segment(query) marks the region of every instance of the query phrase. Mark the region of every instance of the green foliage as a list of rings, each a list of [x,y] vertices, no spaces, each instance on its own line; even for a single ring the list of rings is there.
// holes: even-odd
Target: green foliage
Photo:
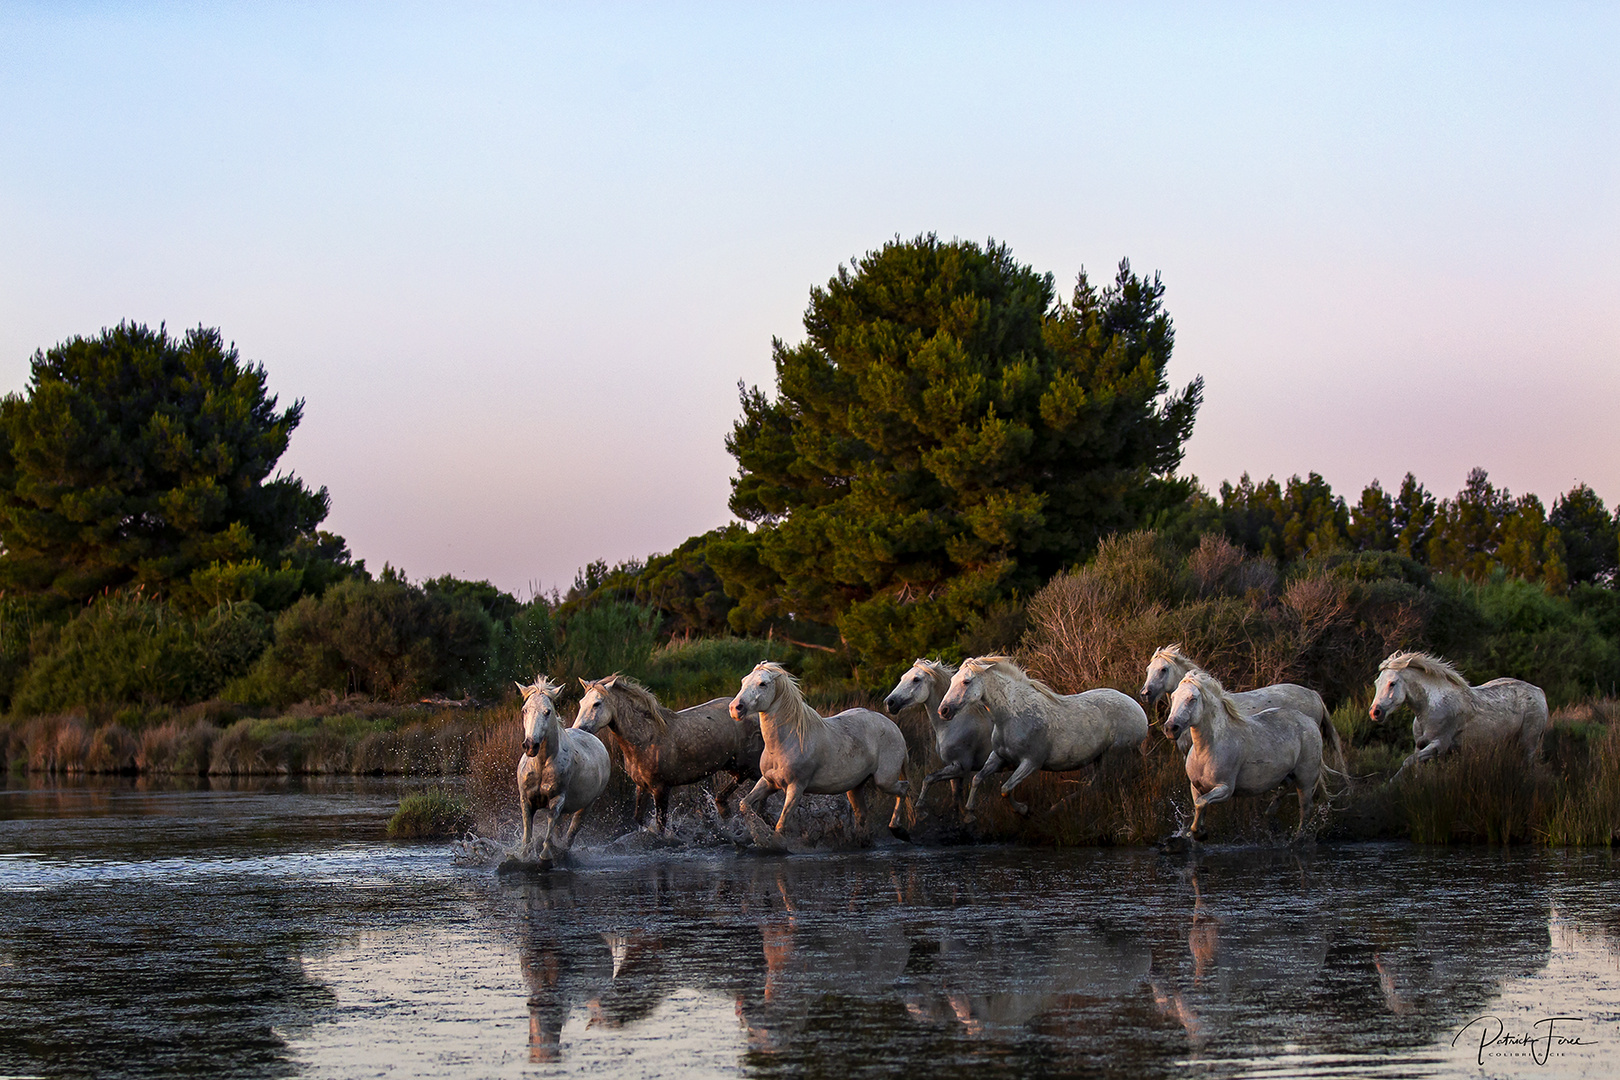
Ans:
[[[605,602],[616,601],[638,604],[656,612],[662,637],[718,636],[728,632],[728,615],[736,603],[723,590],[722,582],[709,562],[710,545],[748,535],[746,529],[736,523],[688,539],[673,551],[642,560],[629,560],[610,569],[602,559],[592,562],[577,573],[574,584],[558,607],[558,616],[565,621],[575,611]]]
[[[34,659],[23,675],[11,702],[14,713],[37,714],[76,708],[110,709],[126,705],[178,705],[208,698],[229,679],[241,674],[263,647],[268,623],[262,610],[251,604],[224,606],[194,621],[163,603],[138,593],[106,597],[87,607],[65,625],[44,627],[33,644]]]
[[[744,389],[741,416],[726,444],[739,463],[731,510],[757,528],[711,540],[707,558],[738,603],[728,617],[734,630],[752,630],[788,616],[836,627],[863,669],[874,673],[952,644],[969,619],[1014,595],[1028,593],[1111,531],[1128,527],[1166,503],[1163,478],[1175,469],[1201,399],[1201,380],[1171,396],[1164,378],[1174,339],[1159,280],[1138,278],[1124,262],[1111,286],[1098,291],[1082,273],[1069,303],[1054,303],[1053,278],[1016,263],[1007,248],[926,237],[885,245],[812,292],[802,345],[773,344],[777,395]]]
[[[735,695],[743,678],[759,661],[772,660],[785,664],[795,672],[803,671],[804,651],[776,640],[753,638],[728,637],[677,640],[651,653],[642,680],[666,704],[674,708],[682,708],[718,697]]]
[[[1429,564],[1436,569],[1458,574],[1474,582],[1484,581],[1498,570],[1529,580],[1542,582],[1550,592],[1563,592],[1569,578],[1563,562],[1563,546],[1557,529],[1547,523],[1544,509],[1538,497],[1529,494],[1514,500],[1507,490],[1493,487],[1484,469],[1471,470],[1464,489],[1453,499],[1442,502],[1427,553]]]
[[[1284,488],[1273,478],[1256,485],[1245,472],[1236,486],[1223,482],[1220,489],[1222,519],[1229,537],[1249,550],[1279,561],[1292,561],[1308,555],[1321,555],[1345,548],[1350,518],[1342,498],[1335,496],[1325,480],[1313,471],[1304,481],[1294,475]]]
[[[475,598],[453,589],[424,590],[387,568],[375,582],[353,578],[337,583],[319,597],[304,597],[276,618],[273,643],[246,677],[228,686],[226,696],[246,702],[279,705],[313,698],[324,692],[340,695],[356,692],[396,702],[434,691],[463,692],[483,680],[493,634],[493,623]]]
[[[1601,498],[1583,482],[1555,501],[1548,522],[1559,531],[1564,547],[1569,581],[1573,584],[1614,584],[1620,567],[1620,521],[1609,514]]]
[[[1561,597],[1552,596],[1537,585],[1501,572],[1479,586],[1454,577],[1439,577],[1436,587],[1479,612],[1483,629],[1473,648],[1457,656],[1474,683],[1500,677],[1520,678],[1542,687],[1554,707],[1594,695],[1613,695],[1620,690],[1620,638],[1605,633],[1594,613]]]
[[[621,601],[607,601],[574,611],[561,625],[561,655],[557,672],[565,681],[578,677],[597,678],[619,671],[639,678],[643,676],[658,640],[658,620],[655,611],[635,604]]]
[[[469,809],[466,803],[455,799],[439,790],[429,790],[405,795],[387,825],[387,836],[392,839],[422,839],[460,836],[470,825]]]
[[[537,673],[550,671],[555,665],[559,653],[556,627],[551,609],[545,601],[538,598],[519,608],[508,620],[494,625],[489,666],[483,686],[487,690],[505,691],[511,680],[528,681]]]
[[[301,417],[302,402],[278,412],[262,366],[243,363],[217,330],[198,328],[179,338],[126,322],[93,338],[76,337],[34,357],[27,391],[0,400],[0,585],[11,595],[34,596],[68,609],[106,590],[138,585],[196,615],[222,602],[286,603],[302,589],[301,572],[285,555],[291,545],[314,535],[330,504],[325,488],[315,493],[291,475],[268,479]]]

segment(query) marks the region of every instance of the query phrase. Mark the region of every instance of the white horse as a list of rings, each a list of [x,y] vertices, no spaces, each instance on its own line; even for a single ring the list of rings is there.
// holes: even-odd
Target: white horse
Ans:
[[[1200,818],[1205,807],[1238,794],[1251,795],[1266,793],[1290,781],[1299,789],[1300,825],[1296,835],[1303,834],[1315,791],[1320,787],[1326,794],[1322,721],[1289,707],[1273,708],[1248,716],[1212,675],[1197,670],[1185,676],[1174,691],[1164,735],[1172,740],[1189,731],[1193,740],[1185,765],[1192,791],[1195,813],[1187,834],[1201,839]]]
[[[1375,696],[1368,712],[1373,722],[1381,722],[1402,704],[1409,704],[1416,715],[1413,726],[1416,751],[1407,757],[1393,779],[1398,778],[1409,766],[1441,755],[1455,745],[1470,749],[1517,740],[1529,763],[1534,763],[1549,717],[1545,694],[1538,686],[1516,679],[1500,678],[1473,688],[1451,663],[1421,652],[1396,652],[1380,664]]]
[[[929,785],[937,781],[950,780],[953,804],[960,804],[965,788],[961,778],[970,777],[983,767],[991,752],[993,726],[989,712],[978,706],[965,709],[948,721],[940,717],[938,707],[949,687],[956,668],[946,662],[919,658],[884,699],[888,713],[899,715],[905,708],[923,706],[934,731],[937,752],[944,767],[924,776],[914,804],[922,808]]]
[[[1007,656],[986,656],[966,660],[956,672],[937,712],[947,721],[980,702],[993,719],[992,753],[973,778],[963,817],[970,819],[981,783],[1008,767],[1015,767],[1013,774],[1000,788],[1005,797],[1037,769],[1058,772],[1074,771],[1099,760],[1110,749],[1139,745],[1148,735],[1147,717],[1141,706],[1127,695],[1109,687],[1066,696],[1031,678]],[[1014,800],[1011,804],[1020,815],[1029,813],[1028,805]]]
[[[870,778],[880,790],[897,797],[889,829],[903,840],[902,809],[910,786],[904,775],[908,750],[901,730],[891,719],[866,708],[853,708],[825,718],[803,700],[796,678],[777,662],[759,663],[743,681],[729,708],[733,719],[742,722],[757,714],[764,742],[760,763],[761,779],[740,804],[751,811],[775,789],[787,792],[775,829],[781,835],[790,812],[802,794],[846,794],[853,811],[857,830],[865,830],[865,799],[861,787]]]
[[[1252,715],[1270,708],[1284,707],[1293,709],[1326,722],[1330,715],[1320,694],[1309,688],[1293,683],[1278,683],[1248,691],[1228,693],[1245,715]],[[1151,714],[1160,699],[1171,694],[1188,673],[1206,670],[1184,653],[1180,644],[1171,644],[1157,650],[1151,658],[1140,693]],[[1184,733],[1175,743],[1184,754],[1190,749],[1190,734]]]
[[[529,851],[534,815],[543,806],[549,810],[540,856],[542,863],[552,862],[556,850],[553,845],[556,822],[563,813],[573,813],[561,846],[566,851],[580,828],[584,810],[604,792],[610,776],[610,759],[604,744],[592,733],[562,725],[554,701],[562,686],[538,675],[532,685],[517,684],[523,695],[524,754],[518,766],[517,781],[523,822],[522,851]]]

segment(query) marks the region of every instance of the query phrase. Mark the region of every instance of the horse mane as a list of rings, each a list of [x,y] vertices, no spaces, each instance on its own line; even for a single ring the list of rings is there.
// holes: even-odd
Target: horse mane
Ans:
[[[1162,658],[1169,661],[1183,663],[1201,671],[1204,667],[1187,654],[1181,643],[1172,643],[1156,650],[1151,659],[1156,660]]]
[[[538,693],[550,698],[554,701],[564,688],[562,683],[553,681],[543,674],[536,674],[533,684],[522,688],[523,697],[526,702],[531,695]]]
[[[822,723],[825,719],[804,700],[798,679],[781,664],[773,661],[763,661],[756,665],[754,671],[765,671],[780,677],[776,699],[779,707],[771,712],[774,721],[801,734],[807,729]]]
[[[1472,689],[1467,680],[1450,662],[1428,653],[1411,651],[1393,653],[1380,664],[1380,671],[1412,670],[1450,684],[1458,689],[1466,691]]]
[[[1010,657],[1002,655],[989,655],[967,659],[961,668],[975,674],[981,674],[985,672],[995,672],[1012,681],[1024,683],[1054,702],[1063,703],[1063,697],[1042,681],[1033,678]]]
[[[666,708],[660,703],[652,692],[633,678],[616,673],[603,679],[588,682],[586,686],[596,686],[609,693],[617,691],[627,697],[638,710],[649,718],[658,732],[663,733],[667,728]]]
[[[933,680],[936,689],[941,690],[948,686],[955,673],[955,668],[946,661],[928,658],[917,658],[914,663],[913,667],[919,667],[927,671]]]
[[[1182,678],[1182,684],[1192,682],[1199,688],[1200,692],[1213,699],[1225,715],[1228,722],[1239,725],[1247,724],[1248,720],[1244,716],[1233,698],[1216,677],[1202,670],[1194,670]]]

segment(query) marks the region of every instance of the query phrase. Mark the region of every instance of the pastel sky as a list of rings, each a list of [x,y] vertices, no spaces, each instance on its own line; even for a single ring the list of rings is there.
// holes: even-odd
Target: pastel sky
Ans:
[[[125,320],[222,328],[285,400],[306,399],[305,419],[283,464],[334,496],[329,522],[372,567],[490,579],[519,593],[567,585],[584,562],[647,555],[724,522],[733,463],[722,442],[737,414],[736,382],[769,384],[772,335],[798,341],[810,287],[893,236],[995,237],[1066,290],[1081,267],[1105,279],[1121,257],[1163,277],[1177,332],[1173,382],[1203,374],[1208,390],[1185,466],[1213,488],[1221,479],[1319,470],[1350,499],[1374,476],[1391,485],[1410,469],[1437,494],[1454,493],[1475,464],[1512,490],[1551,498],[1583,479],[1613,506],[1620,493],[1620,15],[1615,5],[632,5],[6,4],[0,7],[0,390],[22,389],[34,350]]]

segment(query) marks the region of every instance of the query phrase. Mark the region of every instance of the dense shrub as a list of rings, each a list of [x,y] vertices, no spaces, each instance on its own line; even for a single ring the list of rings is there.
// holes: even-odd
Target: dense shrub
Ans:
[[[386,571],[378,581],[351,579],[336,584],[319,598],[306,596],[276,618],[273,643],[248,675],[227,687],[225,696],[253,703],[284,705],[327,692],[338,696],[355,692],[398,702],[432,691],[464,692],[482,680],[494,630],[490,617],[475,600],[448,590],[428,590],[409,584],[402,576]]]
[[[567,682],[577,677],[596,678],[615,672],[644,676],[659,636],[657,614],[650,609],[629,602],[611,601],[585,607],[571,614],[561,628],[561,653],[552,673]]]
[[[1155,648],[1176,641],[1236,691],[1287,680],[1321,691],[1330,707],[1365,694],[1383,657],[1400,648],[1420,648],[1449,656],[1477,683],[1505,675],[1542,685],[1553,707],[1596,693],[1609,693],[1620,677],[1620,641],[1604,633],[1604,620],[1613,616],[1604,589],[1580,593],[1578,601],[1551,595],[1537,584],[1499,573],[1481,585],[1434,574],[1413,560],[1388,552],[1336,553],[1298,560],[1284,573],[1266,557],[1251,555],[1220,536],[1207,534],[1187,557],[1148,532],[1105,540],[1091,564],[1056,578],[1032,599],[1022,652],[1033,670],[1067,692],[1103,685],[1134,691]]]
[[[94,602],[63,626],[43,628],[32,645],[33,661],[22,675],[12,700],[14,712],[37,714],[78,707],[108,707],[127,703],[178,704],[207,697],[212,689],[210,665],[197,641],[195,624],[159,602],[137,594],[105,597]]]

